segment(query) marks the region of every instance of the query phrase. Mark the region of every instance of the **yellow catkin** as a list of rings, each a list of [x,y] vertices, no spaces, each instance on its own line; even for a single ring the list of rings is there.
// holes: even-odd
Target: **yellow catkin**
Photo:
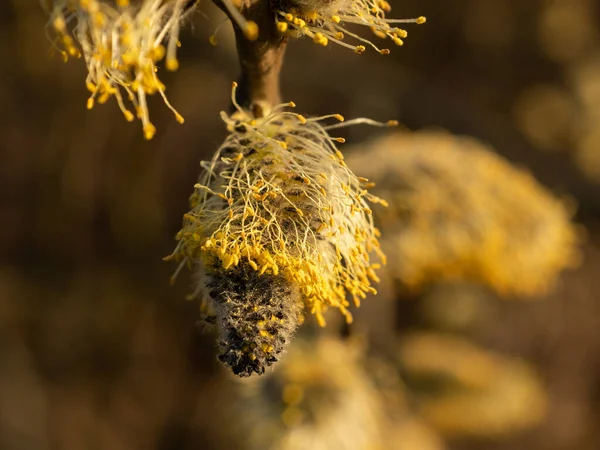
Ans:
[[[142,123],[145,137],[149,139],[153,137],[156,130],[150,121],[146,95],[159,94],[174,114],[179,123],[183,123],[183,118],[168,101],[163,84],[157,76],[159,65],[163,61],[168,70],[175,71],[180,66],[175,53],[180,44],[178,38],[181,20],[195,5],[186,0],[146,0],[132,3],[128,0],[119,0],[115,3],[107,0],[48,0],[49,29],[55,34],[54,44],[65,58],[83,56],[88,70],[86,85],[91,94],[87,104],[88,108],[92,108],[96,102],[103,104],[111,97],[115,98],[126,120],[131,121],[134,117],[124,104],[130,100]]]
[[[415,332],[404,336],[397,354],[404,371],[414,380],[436,381],[455,388],[438,391],[434,394],[418,389],[412,393],[419,405],[420,414],[443,435],[456,438],[474,437],[489,439],[502,437],[520,430],[524,430],[539,424],[548,414],[549,399],[541,379],[532,366],[524,361],[481,348],[469,341],[451,334],[435,332]]]
[[[579,260],[580,233],[571,221],[572,210],[567,203],[553,196],[526,171],[516,168],[475,139],[454,136],[446,132],[396,133],[365,145],[347,159],[349,166],[363,169],[364,174],[378,182],[374,192],[387,198],[390,208],[376,210],[378,224],[386,235],[383,245],[392,262],[390,269],[395,277],[415,289],[437,281],[464,280],[483,283],[506,295],[534,296],[543,293],[552,286],[560,270],[574,266]]]
[[[423,24],[426,20],[423,16],[413,19],[387,19],[385,14],[391,12],[391,6],[387,1],[375,0],[358,0],[323,2],[305,2],[301,0],[292,0],[287,10],[277,10],[278,22],[277,27],[280,33],[293,37],[309,36],[317,45],[326,46],[331,42],[353,50],[359,54],[364,53],[367,45],[382,55],[390,54],[390,50],[386,48],[380,48],[369,39],[348,30],[343,24],[363,25],[368,27],[375,36],[381,39],[389,38],[397,45],[403,45],[403,40],[407,35],[406,31],[397,27],[398,24]],[[348,44],[345,40],[346,35],[366,45]]]

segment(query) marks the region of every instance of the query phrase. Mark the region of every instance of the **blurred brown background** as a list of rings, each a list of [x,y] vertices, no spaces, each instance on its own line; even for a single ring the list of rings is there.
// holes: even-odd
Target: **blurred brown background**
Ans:
[[[213,336],[197,329],[197,306],[184,300],[190,281],[183,275],[174,288],[167,283],[174,267],[160,259],[170,253],[202,159],[213,153],[225,135],[218,112],[228,107],[230,85],[238,73],[229,31],[221,33],[219,47],[212,47],[207,40],[221,16],[206,3],[183,33],[179,73],[164,75],[170,99],[187,120],[179,126],[159,99],[151,98],[150,110],[158,132],[152,142],[143,141],[140,124],[124,122],[114,100],[87,112],[84,63],[49,57],[50,44],[44,33],[46,17],[36,0],[10,0],[0,3],[0,439],[0,450],[75,449],[187,449],[236,448],[235,424],[220,421],[220,410],[231,392],[213,388],[226,375],[216,362]],[[394,17],[427,16],[427,25],[408,27],[409,39],[387,57],[368,52],[360,56],[334,46],[323,48],[306,41],[290,43],[283,75],[283,98],[296,101],[299,112],[310,114],[340,113],[347,117],[364,116],[382,120],[396,118],[409,128],[440,127],[482,139],[515,164],[528,167],[552,192],[574,198],[578,205],[577,219],[589,232],[583,266],[564,275],[556,292],[534,303],[494,301],[490,321],[469,338],[491,348],[529,361],[539,370],[550,399],[549,414],[541,425],[500,439],[450,439],[450,449],[600,449],[600,174],[600,2],[596,0],[466,1],[405,0],[392,3]],[[399,331],[419,327],[414,306],[407,305]],[[346,132],[349,142],[358,142],[379,131],[360,127]]]

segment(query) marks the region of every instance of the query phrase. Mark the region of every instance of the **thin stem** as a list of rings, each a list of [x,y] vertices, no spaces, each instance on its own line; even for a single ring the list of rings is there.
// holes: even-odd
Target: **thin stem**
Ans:
[[[276,27],[275,15],[270,6],[268,1],[260,0],[243,0],[239,11],[247,20],[255,23],[258,27],[258,36],[253,40],[249,39],[220,0],[214,0],[215,4],[220,8],[232,19],[241,71],[236,97],[237,102],[243,107],[252,110],[256,116],[262,116],[264,107],[270,108],[281,103],[280,84],[280,76],[287,40],[281,36]]]

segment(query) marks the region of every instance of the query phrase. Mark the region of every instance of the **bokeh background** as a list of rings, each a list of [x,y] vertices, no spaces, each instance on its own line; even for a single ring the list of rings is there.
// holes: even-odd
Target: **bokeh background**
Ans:
[[[211,4],[202,5],[181,35],[180,71],[164,75],[170,99],[187,120],[180,126],[159,99],[151,98],[150,110],[158,132],[152,142],[143,141],[140,124],[124,122],[114,100],[86,111],[85,65],[49,57],[51,45],[45,35],[46,16],[36,0],[8,0],[0,3],[0,446],[1,450],[189,449],[266,448],[259,440],[297,424],[294,414],[271,407],[284,380],[253,388],[250,400],[238,393],[239,387],[216,361],[213,334],[197,325],[198,305],[183,300],[192,283],[186,273],[173,288],[168,281],[175,267],[161,259],[170,253],[202,160],[208,158],[226,136],[218,112],[228,107],[231,83],[239,73],[230,30],[223,28],[216,48],[207,39],[223,17]],[[406,0],[392,2],[394,17],[427,16],[427,25],[410,27],[406,44],[385,57],[369,51],[360,56],[335,46],[323,48],[305,40],[290,43],[283,73],[283,94],[305,114],[340,113],[347,117],[396,118],[409,130],[440,128],[482,140],[517,167],[527,168],[548,190],[577,204],[576,222],[587,231],[581,266],[563,273],[554,290],[534,300],[505,299],[482,286],[446,282],[414,295],[383,287],[384,296],[369,299],[354,328],[330,326],[327,340],[340,333],[351,337],[302,346],[316,337],[300,337],[289,358],[324,358],[324,373],[336,372],[337,359],[348,383],[330,379],[335,403],[347,395],[367,403],[345,422],[350,429],[386,427],[380,448],[404,448],[586,450],[600,448],[600,80],[600,2],[596,0],[450,0]],[[350,143],[358,145],[383,131],[359,127],[344,132]],[[444,395],[420,375],[434,373],[452,380]],[[344,446],[338,438],[322,448],[358,448],[359,438]],[[474,405],[455,393],[463,390],[481,392]],[[299,397],[281,387],[285,405],[296,405]],[[294,379],[293,365],[278,376]],[[327,356],[349,353],[347,360]]]

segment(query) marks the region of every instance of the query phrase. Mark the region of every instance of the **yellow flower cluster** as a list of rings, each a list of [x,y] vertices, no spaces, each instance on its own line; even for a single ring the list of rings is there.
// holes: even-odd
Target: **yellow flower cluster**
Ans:
[[[353,50],[357,53],[363,53],[366,49],[365,45],[352,45],[343,41],[347,35],[371,47],[381,54],[385,55],[390,53],[389,49],[381,49],[368,39],[349,31],[343,24],[354,24],[368,26],[375,36],[384,39],[388,38],[397,46],[403,45],[403,39],[407,37],[406,29],[396,28],[395,24],[406,23],[423,24],[426,20],[424,16],[414,19],[387,19],[384,14],[391,11],[391,5],[385,0],[296,0],[291,2],[291,7],[278,10],[277,28],[282,34],[293,37],[308,36],[317,44],[325,46],[332,42]]]
[[[431,282],[460,279],[481,282],[494,288],[502,294],[530,296],[545,293],[561,270],[575,265],[579,258],[578,242],[580,237],[576,228],[571,222],[571,211],[564,202],[554,197],[528,173],[512,166],[488,148],[473,139],[457,137],[443,132],[396,133],[362,147],[348,158],[349,166],[364,168],[368,176],[378,181],[380,188],[376,193],[389,199],[390,207],[378,213],[378,224],[387,236],[384,248],[392,260],[393,275],[409,287],[418,288]]]
[[[118,0],[111,2],[104,0],[48,0],[45,5],[50,17],[48,28],[55,34],[54,42],[66,61],[70,57],[84,57],[88,71],[86,84],[91,93],[87,105],[90,110],[96,102],[105,103],[111,96],[115,97],[127,121],[133,121],[136,115],[142,122],[145,139],[151,139],[157,130],[150,121],[146,95],[159,93],[168,107],[173,111],[178,122],[183,123],[184,119],[172,106],[165,95],[165,86],[157,76],[157,64],[165,58],[166,69],[176,71],[179,65],[176,56],[181,19],[195,3],[188,0],[144,0],[133,5],[129,0]],[[125,98],[134,105],[135,115],[125,106]]]
[[[191,211],[185,215],[183,227],[177,236],[179,243],[172,257],[181,261],[181,265],[199,262],[205,272],[226,271],[242,263],[247,264],[260,274],[280,275],[298,287],[305,303],[321,325],[325,323],[323,313],[330,306],[337,308],[351,321],[347,293],[356,304],[370,292],[375,293],[370,281],[379,281],[375,271],[384,260],[368,201],[375,203],[382,201],[367,191],[368,180],[357,177],[347,167],[342,154],[334,144],[344,139],[330,137],[326,130],[353,123],[368,123],[382,125],[363,118],[327,127],[320,123],[327,119],[344,120],[338,115],[309,118],[283,110],[294,103],[276,105],[261,118],[253,118],[235,103],[235,82],[233,100],[238,112],[230,116],[223,112],[222,116],[230,133],[211,161],[202,163],[204,171],[191,198]]]

